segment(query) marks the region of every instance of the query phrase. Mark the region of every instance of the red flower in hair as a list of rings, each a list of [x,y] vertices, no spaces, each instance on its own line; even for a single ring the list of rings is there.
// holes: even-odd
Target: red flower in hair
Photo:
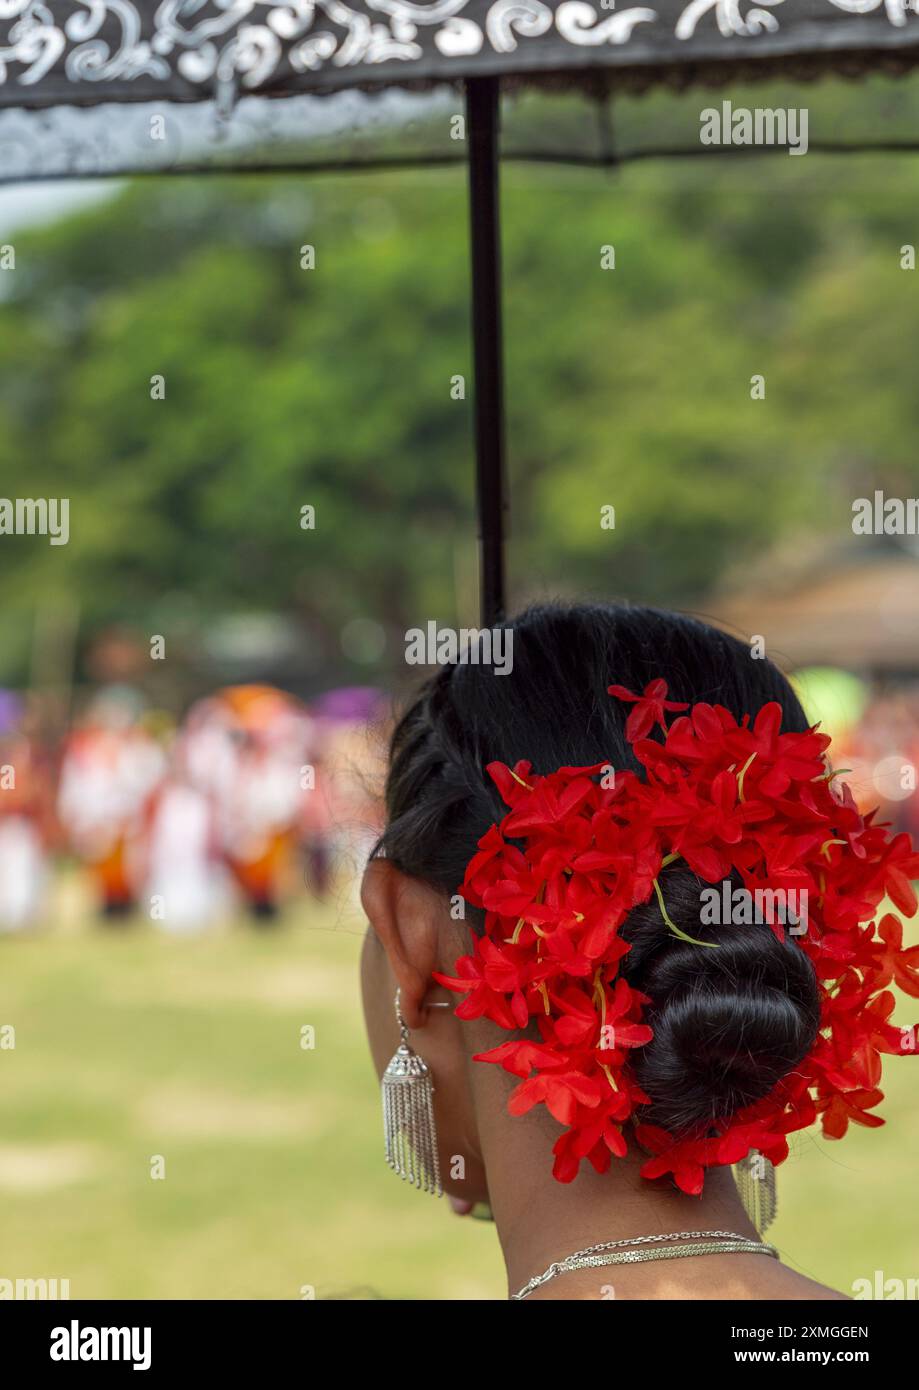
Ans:
[[[638,696],[619,685],[608,686],[608,693],[626,702],[634,702],[635,708],[631,711],[626,724],[626,738],[633,743],[647,736],[656,724],[666,730],[665,711],[681,711],[690,707],[685,703],[666,701],[667,685],[663,679],[654,679],[646,686],[642,696]]]
[[[919,998],[919,946],[903,949],[900,921],[888,913],[876,927],[874,916],[886,894],[906,916],[917,910],[911,879],[919,874],[919,858],[907,835],[894,836],[859,812],[847,788],[837,788],[824,762],[829,739],[816,731],[781,733],[781,707],[772,703],[739,722],[724,707],[668,701],[665,681],[654,679],[640,696],[614,685],[609,692],[632,706],[625,729],[645,777],[623,770],[608,778],[609,764],[562,768],[546,776],[535,775],[529,762],[487,768],[509,810],[480,840],[461,889],[467,902],[485,910],[484,931],[452,974],[434,978],[465,997],[455,1010],[461,1019],[486,1017],[514,1036],[474,1059],[497,1064],[520,1079],[508,1107],[519,1116],[542,1104],[564,1129],[554,1146],[554,1177],[571,1182],[585,1159],[600,1173],[626,1152],[629,1132],[649,1155],[641,1171],[649,1180],[669,1174],[685,1193],[701,1193],[706,1167],[736,1163],[755,1149],[778,1164],[788,1155],[788,1135],[821,1119],[825,1135],[842,1138],[850,1122],[875,1127],[883,1055],[916,1051],[915,1032],[892,1025],[892,984]],[[656,896],[666,928],[705,951],[718,945],[695,941],[667,914],[664,867],[681,859],[706,883],[741,882],[749,889],[796,890],[807,895],[807,917],[791,937],[814,965],[821,1001],[819,1034],[808,1056],[763,1099],[697,1133],[674,1135],[641,1119],[649,1100],[636,1082],[630,1058],[654,1038],[644,1015],[650,1001],[619,974],[629,946],[619,933],[631,910]],[[646,737],[657,725],[665,734],[662,742]],[[665,716],[689,709],[668,728]]]
[[[880,1127],[884,1122],[882,1118],[868,1113],[868,1108],[877,1105],[883,1098],[883,1093],[876,1089],[861,1089],[843,1093],[837,1092],[817,1102],[817,1109],[823,1118],[823,1131],[826,1137],[836,1139],[844,1137],[851,1121],[866,1127]]]
[[[919,945],[904,950],[902,943],[902,922],[891,914],[887,914],[881,920],[878,930],[883,946],[876,947],[878,966],[877,985],[885,985],[892,982],[909,995],[919,998]]]
[[[705,1167],[715,1161],[718,1151],[718,1139],[703,1139],[674,1143],[672,1136],[665,1130],[657,1126],[647,1125],[637,1125],[635,1132],[637,1141],[641,1146],[655,1155],[645,1163],[640,1174],[647,1179],[654,1179],[672,1173],[676,1185],[689,1195],[702,1195]]]

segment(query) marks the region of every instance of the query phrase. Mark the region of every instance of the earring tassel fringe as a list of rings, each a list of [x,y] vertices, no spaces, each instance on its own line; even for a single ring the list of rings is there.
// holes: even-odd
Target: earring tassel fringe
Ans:
[[[417,1188],[440,1197],[442,1192],[433,1110],[433,1086],[430,1072],[424,1061],[403,1041],[387,1067],[382,1079],[385,1152],[388,1164],[401,1178]]]
[[[760,1234],[765,1232],[775,1219],[777,1208],[777,1189],[775,1168],[772,1162],[757,1150],[752,1150],[749,1155],[734,1166],[734,1177],[743,1206],[749,1219]]]

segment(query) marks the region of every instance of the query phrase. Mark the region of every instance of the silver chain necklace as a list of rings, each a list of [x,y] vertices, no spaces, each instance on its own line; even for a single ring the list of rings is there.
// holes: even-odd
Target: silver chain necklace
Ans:
[[[601,1243],[580,1250],[551,1265],[542,1273],[533,1277],[516,1293],[511,1295],[511,1301],[524,1300],[536,1289],[560,1274],[579,1269],[719,1253],[748,1253],[763,1254],[778,1258],[778,1252],[774,1247],[735,1233],[715,1230],[711,1231],[694,1231],[644,1236]],[[678,1245],[660,1245],[668,1241],[694,1242]],[[644,1247],[658,1245],[657,1249],[640,1249],[624,1247]]]

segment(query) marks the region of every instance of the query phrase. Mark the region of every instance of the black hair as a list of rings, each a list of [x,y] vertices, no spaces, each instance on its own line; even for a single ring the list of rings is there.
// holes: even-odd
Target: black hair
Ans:
[[[446,665],[427,681],[401,717],[392,736],[386,794],[386,826],[377,848],[401,870],[451,895],[456,893],[480,836],[507,811],[484,769],[489,762],[527,760],[543,775],[563,765],[608,764],[641,772],[624,734],[629,707],[606,693],[613,682],[639,692],[655,677],[664,677],[672,700],[723,704],[737,719],[774,700],[783,708],[782,730],[804,732],[808,721],[787,679],[769,660],[754,658],[749,647],[724,632],[686,616],[636,605],[536,605],[502,625],[513,632],[512,671],[502,676],[487,664]],[[780,925],[781,937],[766,923],[741,927],[700,924],[700,881],[685,865],[671,865],[660,880],[670,917],[696,939],[718,941],[718,950],[687,944],[668,931],[656,899],[632,911],[620,931],[632,945],[620,968],[628,982],[651,997],[647,1018],[654,1030],[654,1041],[630,1054],[636,1078],[652,1101],[638,1116],[678,1134],[698,1133],[768,1093],[811,1050],[820,1018],[816,978],[810,960]]]

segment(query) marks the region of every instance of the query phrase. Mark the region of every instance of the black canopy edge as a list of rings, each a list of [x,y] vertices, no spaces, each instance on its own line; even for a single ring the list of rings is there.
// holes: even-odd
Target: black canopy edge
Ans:
[[[0,188],[76,179],[115,180],[187,177],[242,177],[297,174],[326,175],[402,172],[432,168],[465,168],[467,163],[463,156],[425,154],[381,159],[373,158],[334,161],[235,163],[224,166],[210,162],[184,165],[152,167],[129,166],[77,172],[40,172],[28,175],[0,176]],[[716,146],[682,147],[650,146],[646,148],[611,154],[580,154],[548,150],[502,151],[501,163],[593,169],[614,169],[630,164],[653,160],[731,159],[737,161],[774,157],[781,159],[788,153],[783,146]],[[808,154],[832,155],[905,155],[919,152],[918,139],[909,141],[862,140],[843,142],[809,141]]]

